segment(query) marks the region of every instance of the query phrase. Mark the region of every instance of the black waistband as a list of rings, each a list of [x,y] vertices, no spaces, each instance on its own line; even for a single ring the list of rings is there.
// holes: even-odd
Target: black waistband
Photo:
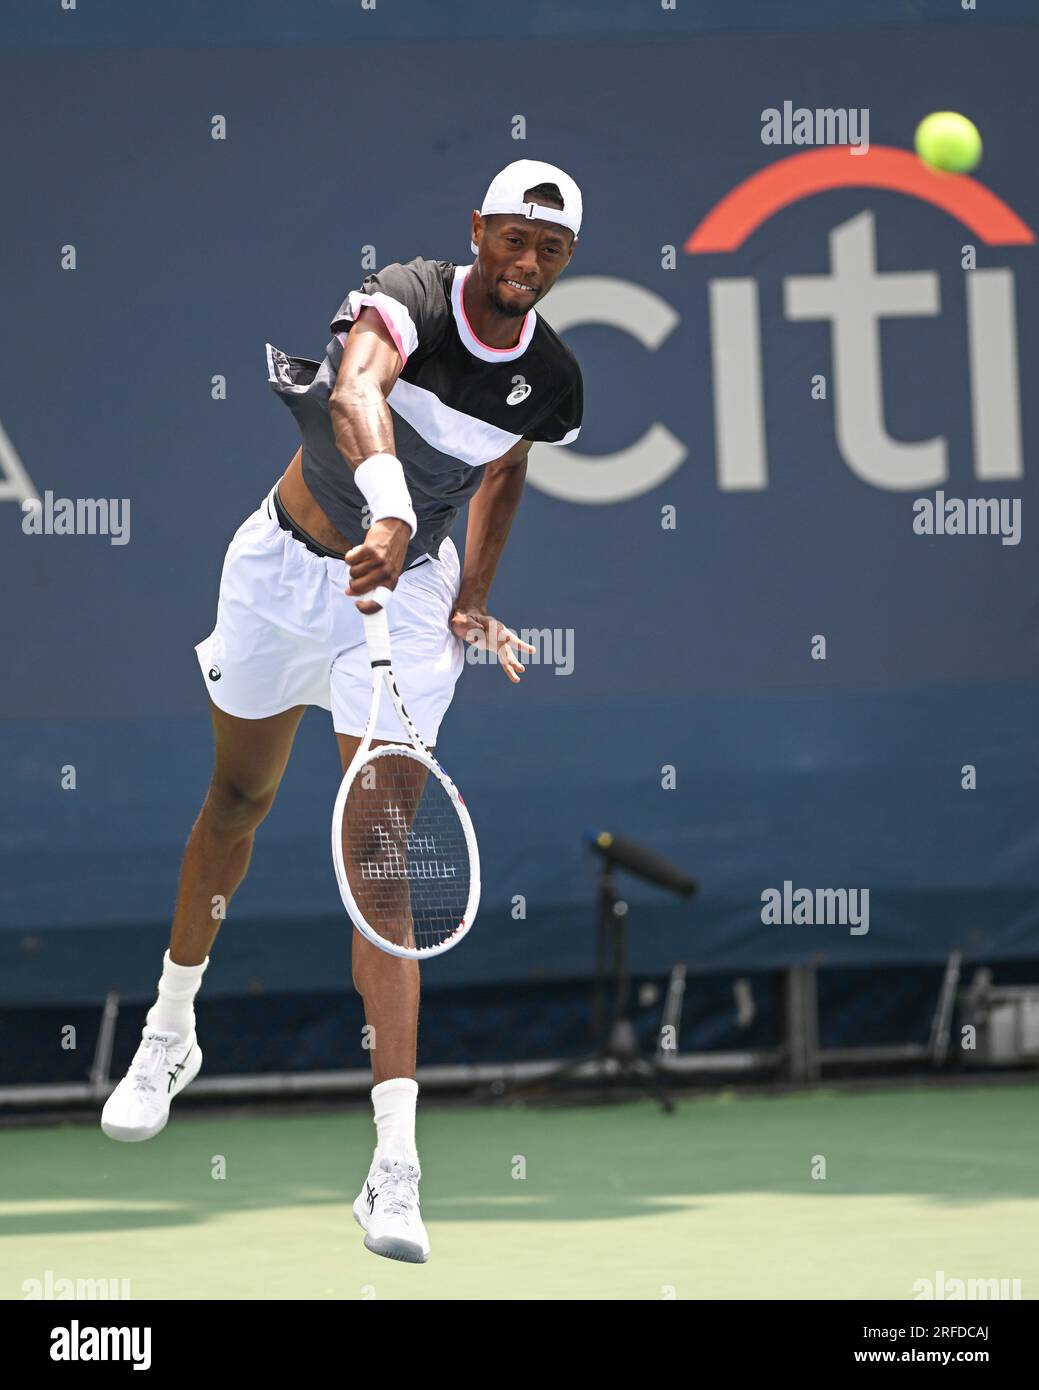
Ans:
[[[342,552],[323,545],[299,527],[287,512],[280,500],[276,487],[272,495],[275,516],[282,529],[289,531],[293,538],[302,544],[311,552],[320,556],[342,560],[344,556]],[[423,555],[404,568],[405,572],[429,561],[430,555]]]

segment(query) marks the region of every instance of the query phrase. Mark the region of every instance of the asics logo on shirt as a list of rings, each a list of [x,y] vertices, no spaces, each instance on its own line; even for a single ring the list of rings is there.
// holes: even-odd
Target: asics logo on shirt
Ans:
[[[528,397],[532,390],[532,386],[527,383],[514,387],[507,397],[506,403],[510,405],[519,404]]]

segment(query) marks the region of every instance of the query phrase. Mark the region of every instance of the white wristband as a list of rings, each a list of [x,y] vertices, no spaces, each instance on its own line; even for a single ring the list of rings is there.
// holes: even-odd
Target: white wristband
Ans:
[[[413,539],[417,531],[417,520],[411,500],[400,461],[391,454],[378,454],[369,457],[354,470],[354,481],[366,500],[373,522],[390,517],[404,520],[409,526]]]

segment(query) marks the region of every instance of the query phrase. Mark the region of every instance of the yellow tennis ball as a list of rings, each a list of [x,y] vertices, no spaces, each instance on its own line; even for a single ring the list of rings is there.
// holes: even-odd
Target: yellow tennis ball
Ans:
[[[929,166],[942,171],[962,173],[974,169],[982,157],[982,143],[978,128],[966,117],[956,112],[934,112],[925,117],[918,125],[915,134],[915,148],[918,155]]]

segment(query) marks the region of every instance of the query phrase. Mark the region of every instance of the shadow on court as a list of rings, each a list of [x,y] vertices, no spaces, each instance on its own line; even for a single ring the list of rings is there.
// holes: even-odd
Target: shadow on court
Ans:
[[[423,1212],[429,1222],[597,1222],[699,1210],[698,1199],[749,1193],[814,1197],[910,1196],[947,1207],[1039,1197],[1039,1177],[1032,1159],[1039,1140],[1035,1087],[1026,1085],[849,1094],[824,1091],[775,1098],[722,1096],[685,1101],[668,1117],[650,1102],[575,1108],[510,1106],[419,1111],[419,1142],[424,1171]],[[164,1230],[208,1223],[235,1213],[327,1209],[329,1222],[339,1226],[367,1171],[375,1130],[366,1114],[202,1117],[182,1105],[163,1134],[143,1145],[116,1145],[95,1129],[74,1124],[0,1134],[2,1236],[75,1236]]]

